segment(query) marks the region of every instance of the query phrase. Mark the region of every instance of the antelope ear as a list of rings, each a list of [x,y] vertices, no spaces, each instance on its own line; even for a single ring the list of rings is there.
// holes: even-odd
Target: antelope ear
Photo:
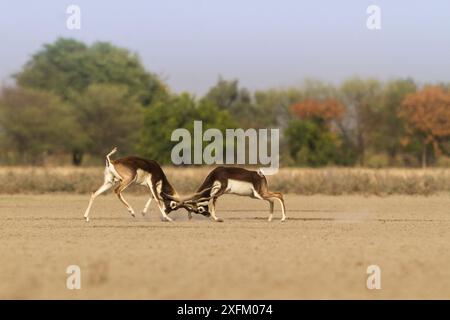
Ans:
[[[174,201],[170,201],[170,204],[169,204],[171,208],[172,209],[173,209],[177,208],[178,204],[178,203]]]

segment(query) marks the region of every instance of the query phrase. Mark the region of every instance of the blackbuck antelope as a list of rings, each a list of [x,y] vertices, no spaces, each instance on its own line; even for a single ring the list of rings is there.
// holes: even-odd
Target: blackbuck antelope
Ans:
[[[281,221],[285,221],[286,217],[285,210],[285,206],[282,194],[277,192],[269,192],[266,177],[259,171],[251,171],[237,167],[229,167],[219,166],[210,172],[195,194],[182,200],[179,206],[186,208],[189,212],[189,218],[191,218],[191,212],[198,213],[206,216],[210,216],[216,221],[220,222],[224,221],[216,216],[215,205],[218,198],[224,194],[232,194],[254,198],[268,201],[270,205],[270,212],[268,220],[271,221],[273,217],[274,204],[274,200],[278,200],[281,203],[282,217]],[[165,195],[175,201],[178,199],[170,195]]]
[[[170,211],[175,210],[179,207],[179,197],[175,190],[169,182],[161,167],[156,161],[148,160],[133,156],[129,156],[115,160],[111,160],[110,156],[116,152],[118,148],[114,148],[106,157],[106,165],[104,173],[104,183],[98,190],[92,193],[89,203],[84,215],[86,221],[89,221],[89,213],[94,200],[99,195],[108,190],[112,187],[117,184],[114,190],[118,198],[126,207],[132,217],[135,217],[134,209],[123,198],[122,193],[125,189],[134,183],[148,187],[151,194],[149,199],[146,203],[141,215],[145,215],[151,203],[152,199],[155,199],[165,221],[173,221],[167,215]]]

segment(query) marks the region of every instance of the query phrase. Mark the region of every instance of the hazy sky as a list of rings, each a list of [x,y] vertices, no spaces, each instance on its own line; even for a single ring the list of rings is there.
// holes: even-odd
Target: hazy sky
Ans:
[[[299,84],[306,76],[337,83],[352,75],[373,76],[383,79],[410,76],[421,82],[450,81],[450,0],[421,1],[403,0],[370,1],[360,0],[331,1],[270,0],[220,0],[101,1],[97,0],[47,1],[2,0],[0,4],[0,80],[5,83],[11,74],[19,70],[29,57],[45,43],[53,42],[58,36],[71,37],[90,43],[97,40],[108,41],[137,52],[148,69],[160,75],[175,92],[188,91],[202,94],[217,81],[219,73],[226,78],[238,78],[242,85],[252,90]],[[76,3],[81,9],[81,30],[67,30],[66,25],[66,7]],[[381,8],[381,30],[367,30],[367,7],[373,3]]]

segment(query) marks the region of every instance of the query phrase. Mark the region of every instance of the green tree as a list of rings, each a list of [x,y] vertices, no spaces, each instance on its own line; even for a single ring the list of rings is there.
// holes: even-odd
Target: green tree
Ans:
[[[278,89],[260,90],[255,92],[256,113],[254,117],[258,127],[262,128],[267,127],[277,127],[283,130],[287,127],[291,117],[289,110],[289,106],[301,99],[301,91],[295,88],[291,88],[287,89]]]
[[[146,71],[136,54],[132,53],[126,49],[117,47],[107,42],[96,42],[90,46],[73,39],[60,38],[51,44],[47,44],[28,61],[20,72],[15,75],[17,82],[20,86],[30,87],[48,90],[60,96],[65,100],[70,100],[73,96],[82,92],[92,84],[100,83],[124,85],[129,88],[128,92],[131,96],[135,96],[143,105],[149,105],[154,95],[164,88],[156,76]]]
[[[396,165],[395,161],[398,154],[405,150],[403,142],[407,134],[405,129],[404,120],[399,117],[400,110],[402,101],[406,95],[416,91],[416,85],[412,79],[399,79],[390,81],[384,86],[381,99],[380,106],[377,110],[376,118],[378,123],[377,128],[374,132],[374,146],[378,152],[386,152],[389,158],[389,165]]]
[[[364,166],[367,150],[373,142],[374,132],[379,124],[378,117],[382,94],[382,87],[380,82],[375,79],[368,79],[364,80],[359,78],[353,78],[344,82],[340,88],[339,92],[342,102],[346,107],[347,111],[343,119],[340,123],[340,127],[344,141],[348,148],[354,149],[358,157],[359,164]]]
[[[139,134],[139,129],[142,128],[142,116],[143,108],[137,100],[128,94],[128,88],[123,86],[104,84],[91,84],[85,91],[83,95],[74,97],[73,104],[76,112],[77,118],[82,130],[79,134],[83,136],[84,144],[77,150],[79,154],[87,153],[105,155],[113,146],[117,146],[120,150],[126,153],[134,152]]]
[[[286,138],[290,147],[290,154],[296,164],[304,166],[322,166],[330,164],[334,164],[339,162],[338,155],[339,153],[336,136],[329,132],[320,121],[314,120],[306,120],[292,119],[285,132]]]
[[[162,163],[171,163],[171,151],[177,142],[172,142],[171,137],[173,130],[180,128],[185,128],[191,132],[191,137],[193,137],[194,120],[203,121],[203,130],[210,128],[217,128],[223,132],[227,128],[232,128],[236,126],[227,110],[221,110],[214,104],[210,101],[204,100],[197,102],[193,97],[186,93],[182,94],[163,97],[154,103],[151,107],[144,110],[144,123],[139,140],[138,149],[143,155],[156,160]]]
[[[320,166],[331,164],[348,164],[349,158],[345,149],[341,149],[341,143],[339,134],[334,125],[341,119],[346,110],[344,106],[335,98],[328,94],[322,95],[322,90],[316,91],[306,90],[303,95],[303,99],[295,103],[290,106],[291,115],[295,118],[290,124],[286,131],[286,135],[290,151],[290,155],[297,164],[305,165]]]
[[[217,84],[211,88],[202,100],[214,104],[221,110],[226,110],[240,127],[244,128],[253,127],[258,127],[256,120],[257,111],[255,106],[252,101],[252,94],[245,88],[240,88],[238,80],[225,80],[220,76]]]
[[[126,93],[126,96],[116,97],[120,101],[134,101],[144,106],[149,106],[156,97],[166,94],[166,89],[155,75],[146,71],[137,55],[126,49],[117,47],[107,42],[96,42],[90,46],[73,39],[60,38],[53,43],[44,45],[43,49],[33,55],[20,72],[15,75],[18,84],[23,87],[35,88],[49,91],[59,96],[71,105],[76,104],[81,108],[79,101],[83,99],[83,94],[91,95],[87,90],[96,84],[113,85],[125,87],[126,91],[121,89],[120,94]],[[79,133],[89,144],[85,146],[78,146],[72,151],[74,164],[81,164],[84,152],[93,152],[98,155],[104,147],[99,149],[92,147],[98,138],[98,134],[104,135],[107,133],[99,133],[87,124],[90,129]],[[111,126],[109,130],[124,131],[128,124],[128,116],[115,115],[116,120],[106,121],[98,127],[108,127],[110,122],[114,122],[116,129]],[[124,105],[121,111],[130,114],[135,113],[131,106]],[[140,131],[140,121],[135,121],[132,129],[136,132]],[[102,114],[114,114],[116,110],[101,110]],[[78,112],[79,120],[83,121],[87,119],[82,113]],[[105,147],[106,141],[102,141],[101,145]],[[98,98],[94,103],[100,105]],[[87,100],[92,100],[93,96],[89,96]],[[133,145],[131,140],[128,149]],[[122,119],[125,123],[119,123]],[[127,134],[126,139],[131,138]]]
[[[45,156],[59,152],[66,152],[83,144],[82,137],[77,136],[78,128],[73,110],[67,104],[63,103],[59,97],[51,93],[34,89],[14,88],[8,88],[3,90],[0,98],[0,126],[2,130],[2,138],[5,149],[4,151],[11,152],[19,157],[18,161],[22,163],[31,163],[36,164],[41,162]]]

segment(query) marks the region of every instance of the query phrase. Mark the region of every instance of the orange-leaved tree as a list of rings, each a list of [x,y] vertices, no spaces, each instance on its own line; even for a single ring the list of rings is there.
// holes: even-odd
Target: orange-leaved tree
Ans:
[[[439,142],[450,137],[450,92],[446,91],[441,87],[437,86],[427,86],[418,92],[407,95],[403,100],[399,112],[399,116],[405,120],[409,133],[418,135],[422,142],[422,166],[427,166],[427,147],[431,145],[436,156],[441,153]]]
[[[335,99],[330,98],[323,100],[308,99],[301,102],[296,103],[291,106],[291,110],[294,115],[302,119],[320,119],[324,121],[328,124],[332,121],[341,119],[341,118],[345,111],[345,107],[339,102]]]

